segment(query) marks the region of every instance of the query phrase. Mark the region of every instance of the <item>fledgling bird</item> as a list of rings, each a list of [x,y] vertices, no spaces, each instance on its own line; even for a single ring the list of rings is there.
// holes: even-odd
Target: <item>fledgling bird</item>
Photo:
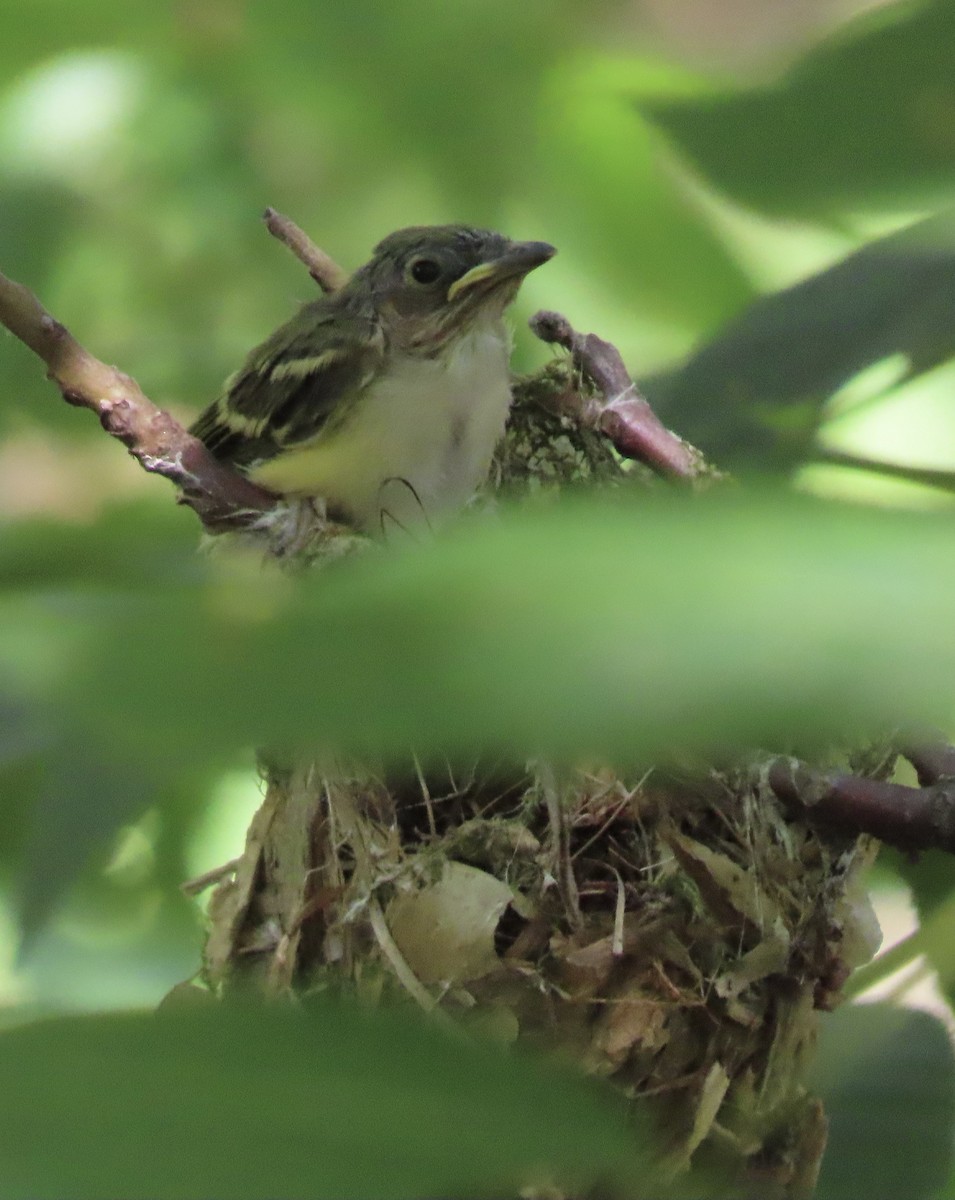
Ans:
[[[232,463],[256,483],[286,498],[321,499],[329,515],[369,533],[380,533],[389,517],[401,525],[420,516],[429,522],[464,505],[485,479],[510,406],[509,334],[502,317],[525,275],[554,256],[554,247],[542,242],[515,242],[497,233],[459,225],[404,228],[381,241],[370,260],[339,291],[312,301],[250,353],[242,367],[226,382],[224,394],[201,414],[190,430],[217,456]]]

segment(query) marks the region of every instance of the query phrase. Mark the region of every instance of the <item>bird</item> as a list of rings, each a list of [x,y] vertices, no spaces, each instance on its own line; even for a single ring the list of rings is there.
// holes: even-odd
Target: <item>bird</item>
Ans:
[[[369,534],[380,534],[390,520],[402,525],[424,518],[430,525],[463,508],[487,477],[496,444],[502,436],[511,401],[509,366],[511,338],[503,317],[526,275],[557,253],[547,242],[512,240],[497,232],[457,224],[409,227],[393,233],[376,246],[371,257],[340,289],[309,302],[249,354],[215,401],[199,415],[190,430],[210,452],[280,498],[321,503],[325,515]]]

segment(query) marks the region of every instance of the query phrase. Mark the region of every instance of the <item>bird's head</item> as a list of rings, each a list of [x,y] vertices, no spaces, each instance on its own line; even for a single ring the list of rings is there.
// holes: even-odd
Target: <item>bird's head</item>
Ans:
[[[411,353],[430,355],[439,353],[444,346],[482,318],[496,319],[513,299],[525,275],[554,256],[555,248],[544,242],[515,242],[498,233],[459,225],[411,227],[393,233],[376,247],[372,259],[354,276],[354,284],[369,291],[392,344]]]

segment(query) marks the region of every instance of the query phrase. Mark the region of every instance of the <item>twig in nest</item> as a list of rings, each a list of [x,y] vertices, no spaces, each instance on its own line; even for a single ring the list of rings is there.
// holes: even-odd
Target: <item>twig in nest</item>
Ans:
[[[371,897],[368,902],[368,914],[373,933],[381,951],[401,984],[425,1012],[449,1030],[459,1033],[459,1029],[447,1014],[438,1007],[438,1002],[417,978],[401,952],[390,931],[384,914],[376,897]]]
[[[47,312],[29,289],[0,274],[0,321],[47,365],[48,373],[69,403],[95,411],[107,433],[121,441],[145,470],[168,478],[181,490],[181,502],[191,506],[207,529],[214,531],[247,527],[276,504],[278,499],[211,455],[202,442],[191,435],[168,413],[149,400],[132,378],[95,358],[66,329]]]
[[[616,868],[611,867],[616,880],[617,887],[615,911],[614,929],[612,939],[612,954],[614,958],[621,958],[624,953],[624,931],[626,892],[622,877]]]
[[[242,861],[240,857],[236,857],[223,864],[204,873],[194,878],[181,883],[180,890],[187,896],[192,897],[197,896],[226,877],[235,873]]]
[[[267,230],[286,246],[306,268],[312,278],[326,294],[339,290],[348,280],[348,273],[310,239],[305,232],[287,217],[268,206],[263,215]]]
[[[564,316],[555,312],[541,311],[531,319],[530,326],[535,335],[547,343],[559,345],[570,351],[575,367],[591,381],[601,398],[591,398],[578,394],[564,399],[563,408],[583,424],[602,430],[622,456],[645,463],[663,477],[691,481],[712,472],[699,452],[665,427],[636,387],[617,349],[595,335],[577,333]]]
[[[584,926],[570,848],[570,817],[568,809],[561,797],[555,772],[548,762],[539,761],[537,767],[540,786],[547,809],[552,845],[551,850],[554,866],[554,875],[568,921],[574,930]]]
[[[780,758],[770,764],[767,781],[780,800],[804,810],[806,814],[828,825],[854,833],[870,833],[886,843],[908,851],[938,848],[955,854],[955,778],[942,777],[930,786],[918,788],[852,775],[817,771],[796,760]]]

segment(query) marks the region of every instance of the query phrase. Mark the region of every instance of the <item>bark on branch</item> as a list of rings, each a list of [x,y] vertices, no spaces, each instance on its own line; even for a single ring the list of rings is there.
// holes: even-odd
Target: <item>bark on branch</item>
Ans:
[[[179,500],[193,509],[206,529],[216,533],[249,528],[275,507],[278,498],[213,456],[200,441],[191,435],[171,414],[155,405],[143,392],[134,379],[90,354],[26,287],[0,274],[0,322],[45,363],[49,374],[68,403],[94,411],[107,433],[121,441],[145,470],[166,477],[180,489]],[[347,274],[287,218],[269,208],[264,216],[268,230],[290,248],[325,292],[336,289],[347,279]]]
[[[180,489],[182,502],[193,508],[206,528],[216,532],[247,527],[276,504],[276,498],[212,456],[201,441],[192,436],[169,414],[150,401],[132,378],[94,357],[69,332],[64,325],[53,318],[27,288],[0,274],[0,321],[47,365],[49,377],[57,384],[66,402],[95,411],[107,433],[121,441],[145,470],[167,477]]]
[[[593,334],[581,334],[575,331],[565,317],[555,312],[541,311],[530,320],[531,330],[543,341],[561,346],[570,352],[575,366],[593,385],[600,398],[589,398],[578,391],[565,398],[565,409],[572,406],[574,416],[583,424],[602,431],[622,456],[642,462],[664,477],[687,481],[714,474],[701,453],[664,426],[634,383],[617,348]]]
[[[947,762],[947,769],[937,773],[919,770],[915,758],[921,753],[917,747],[906,753],[928,785],[919,788],[848,774],[818,771],[797,760],[780,758],[771,763],[768,775],[769,784],[777,796],[785,803],[803,810],[813,818],[831,827],[854,833],[868,833],[906,852],[938,848],[955,854],[955,749],[947,745],[941,758],[937,745],[931,753],[935,765]]]
[[[283,243],[306,268],[312,278],[325,293],[331,293],[341,288],[348,279],[348,273],[306,235],[303,230],[287,217],[268,206],[263,215],[263,219],[270,234]]]
[[[933,730],[903,733],[896,740],[898,750],[915,768],[919,782],[924,787],[934,785],[945,779],[955,779],[955,746],[951,745],[940,732]]]

